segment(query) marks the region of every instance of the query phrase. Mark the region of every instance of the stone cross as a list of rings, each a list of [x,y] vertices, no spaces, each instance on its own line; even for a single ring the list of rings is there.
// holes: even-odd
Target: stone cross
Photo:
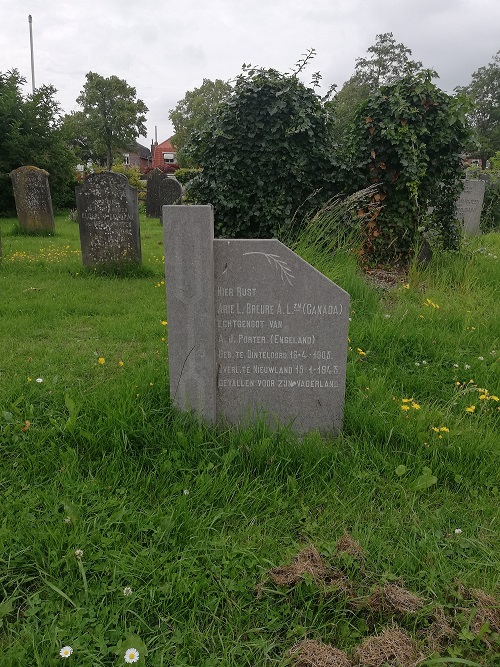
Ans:
[[[335,284],[276,239],[256,240],[213,239],[213,214],[211,206],[165,206],[163,210],[168,324],[170,391],[174,403],[183,410],[191,410],[211,422],[248,423],[262,416],[270,426],[289,425],[298,432],[313,430],[338,432],[342,426],[344,405],[350,295]]]

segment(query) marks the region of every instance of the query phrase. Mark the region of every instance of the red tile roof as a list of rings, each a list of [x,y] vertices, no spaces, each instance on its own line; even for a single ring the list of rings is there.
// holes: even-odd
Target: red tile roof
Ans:
[[[176,149],[171,143],[169,138],[167,140],[153,147],[153,168],[158,167],[164,166],[165,164],[163,157],[163,153],[167,152],[176,154]]]

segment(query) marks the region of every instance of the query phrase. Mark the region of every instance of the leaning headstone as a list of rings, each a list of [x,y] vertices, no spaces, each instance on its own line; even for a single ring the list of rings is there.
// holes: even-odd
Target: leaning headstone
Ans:
[[[485,181],[481,179],[468,179],[463,181],[464,188],[456,204],[456,216],[458,220],[462,222],[463,230],[466,234],[480,234],[480,222],[485,190]]]
[[[178,205],[182,203],[182,186],[176,179],[170,178],[166,178],[160,182],[159,196],[160,204],[161,204],[160,211],[164,205]]]
[[[210,206],[171,206],[163,208],[164,222],[166,282],[167,294],[170,389],[174,404],[184,410],[190,409],[212,422],[244,423],[264,415],[270,426],[289,425],[298,432],[313,430],[338,432],[342,426],[344,404],[350,295],[277,240],[225,240],[213,238],[213,214]]]
[[[15,197],[16,207],[20,228],[24,231],[30,233],[34,232],[53,233],[55,229],[54,218],[49,183],[48,179],[49,175],[47,171],[33,166],[22,166],[10,172]]]
[[[108,172],[90,175],[81,186],[75,188],[83,265],[90,266],[108,264],[141,263],[141,249],[137,189],[131,186],[124,175]]]
[[[168,178],[167,174],[163,173],[160,169],[156,168],[148,176],[147,180],[146,203],[146,213],[147,217],[161,218],[162,205],[160,195],[160,185]]]

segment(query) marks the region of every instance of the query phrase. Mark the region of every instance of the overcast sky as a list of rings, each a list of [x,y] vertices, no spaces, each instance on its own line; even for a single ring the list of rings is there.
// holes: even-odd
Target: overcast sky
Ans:
[[[104,76],[115,75],[127,81],[149,108],[147,119],[148,136],[138,140],[149,147],[157,125],[160,143],[174,132],[167,115],[186,92],[201,85],[204,78],[230,80],[240,72],[243,62],[287,72],[310,47],[316,48],[317,56],[302,78],[309,84],[311,73],[322,72],[325,91],[331,83],[343,84],[353,73],[356,58],[366,55],[367,48],[375,43],[377,33],[392,32],[397,42],[402,42],[412,50],[412,58],[439,72],[438,86],[451,93],[455,86],[469,84],[473,71],[489,63],[500,48],[500,0],[144,0],[86,0],[75,2],[64,0],[0,0],[0,73],[17,68],[28,81],[27,92],[31,89],[30,49],[28,15],[32,14],[34,43],[36,85],[51,84],[58,88],[57,98],[66,113],[77,109],[76,99],[90,70]]]

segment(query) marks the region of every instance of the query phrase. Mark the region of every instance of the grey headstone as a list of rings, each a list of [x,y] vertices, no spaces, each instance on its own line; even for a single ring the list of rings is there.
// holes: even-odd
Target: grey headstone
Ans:
[[[162,206],[165,205],[177,205],[182,204],[182,186],[178,181],[172,178],[167,178],[160,181],[159,192],[159,198]]]
[[[215,390],[215,340],[213,249],[213,213],[210,206],[177,206],[164,206],[163,220],[165,245],[165,267],[168,284],[167,294],[168,332],[170,390],[172,401],[183,410],[191,409],[208,421],[216,421]]]
[[[463,231],[468,234],[480,234],[480,224],[482,208],[486,184],[484,180],[471,180],[463,180],[464,188],[456,204],[456,218],[463,223]]]
[[[157,168],[148,175],[147,181],[146,202],[146,213],[147,217],[161,218],[162,212],[162,204],[160,196],[160,187],[161,183],[168,179],[167,175]]]
[[[197,379],[206,383],[206,395],[215,397],[215,420],[231,423],[243,423],[265,413],[269,424],[291,425],[297,431],[317,430],[338,432],[342,426],[344,404],[350,298],[347,293],[277,240],[211,240],[213,221],[211,207],[164,207],[165,259],[168,315],[170,369],[174,364],[175,372],[171,380],[171,392],[177,397],[189,355],[200,346],[205,366],[198,365]],[[188,387],[183,385],[180,407],[198,407],[200,393],[193,400]],[[184,306],[175,305],[180,300]]]
[[[87,178],[82,186],[76,188],[76,198],[83,264],[89,266],[103,264],[141,263],[141,249],[137,189],[131,186],[124,175],[108,172],[92,175]]]
[[[55,229],[53,211],[47,171],[33,166],[22,166],[10,172],[15,197],[17,214],[21,229],[27,232],[43,232],[52,233]]]

